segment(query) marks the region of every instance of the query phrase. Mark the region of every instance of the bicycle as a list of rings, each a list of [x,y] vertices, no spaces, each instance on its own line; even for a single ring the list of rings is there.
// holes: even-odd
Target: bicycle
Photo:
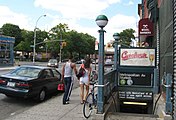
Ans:
[[[97,102],[97,93],[96,95],[94,90],[96,86],[94,85],[98,82],[96,81],[98,77],[99,76],[95,73],[97,72],[95,71],[92,72],[93,75],[91,76],[93,76],[91,80],[90,85],[93,85],[92,89],[91,90],[91,91],[86,98],[86,99],[83,106],[83,114],[85,118],[89,118],[93,110],[93,108],[96,108]]]

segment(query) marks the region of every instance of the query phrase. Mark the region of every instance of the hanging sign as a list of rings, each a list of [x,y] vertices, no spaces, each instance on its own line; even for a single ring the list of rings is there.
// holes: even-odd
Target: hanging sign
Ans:
[[[153,23],[147,18],[143,19],[142,18],[139,22],[139,30],[138,28],[139,32],[139,35],[142,35],[153,36]]]

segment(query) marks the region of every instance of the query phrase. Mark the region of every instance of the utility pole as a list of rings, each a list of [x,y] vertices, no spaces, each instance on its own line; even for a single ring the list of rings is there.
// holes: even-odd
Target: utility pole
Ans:
[[[42,15],[37,19],[36,24],[34,30],[34,39],[33,52],[33,64],[35,64],[35,60],[36,48],[36,34],[37,24],[41,17],[46,17],[46,15]]]
[[[61,60],[62,56],[62,33],[60,28],[60,50],[59,63],[63,62],[61,61],[62,59]]]

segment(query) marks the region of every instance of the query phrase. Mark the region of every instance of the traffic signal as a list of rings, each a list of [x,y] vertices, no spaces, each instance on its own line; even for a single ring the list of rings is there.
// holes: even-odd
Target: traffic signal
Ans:
[[[66,42],[62,42],[62,47],[65,47],[66,46]]]

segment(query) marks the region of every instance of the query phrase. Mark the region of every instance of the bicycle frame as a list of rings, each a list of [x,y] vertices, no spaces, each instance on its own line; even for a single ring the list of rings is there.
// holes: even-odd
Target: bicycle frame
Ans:
[[[92,101],[94,105],[96,105],[97,99],[96,97],[95,99],[95,94],[96,96],[94,89],[95,91],[95,86],[96,88],[95,83],[97,82],[92,83],[94,84],[90,84],[93,86],[91,90],[93,101]]]
[[[85,118],[89,118],[93,110],[93,107],[94,109],[97,105],[97,98],[95,97],[96,95],[95,96],[95,91],[94,91],[96,86],[95,85],[96,82],[92,82],[92,83],[89,84],[92,85],[93,85],[91,91],[88,95],[85,102],[84,103],[83,110],[83,114]]]
[[[86,98],[86,101],[84,102],[83,109],[83,114],[85,118],[89,118],[93,110],[93,107],[94,109],[97,105],[97,99],[96,95],[98,94],[95,94],[95,89],[96,85],[95,84],[97,83],[96,79],[97,81],[98,77],[96,73],[96,71],[93,71],[95,72],[91,72],[93,73],[92,78],[90,84],[91,86],[92,84],[92,87],[90,91],[90,92]]]

